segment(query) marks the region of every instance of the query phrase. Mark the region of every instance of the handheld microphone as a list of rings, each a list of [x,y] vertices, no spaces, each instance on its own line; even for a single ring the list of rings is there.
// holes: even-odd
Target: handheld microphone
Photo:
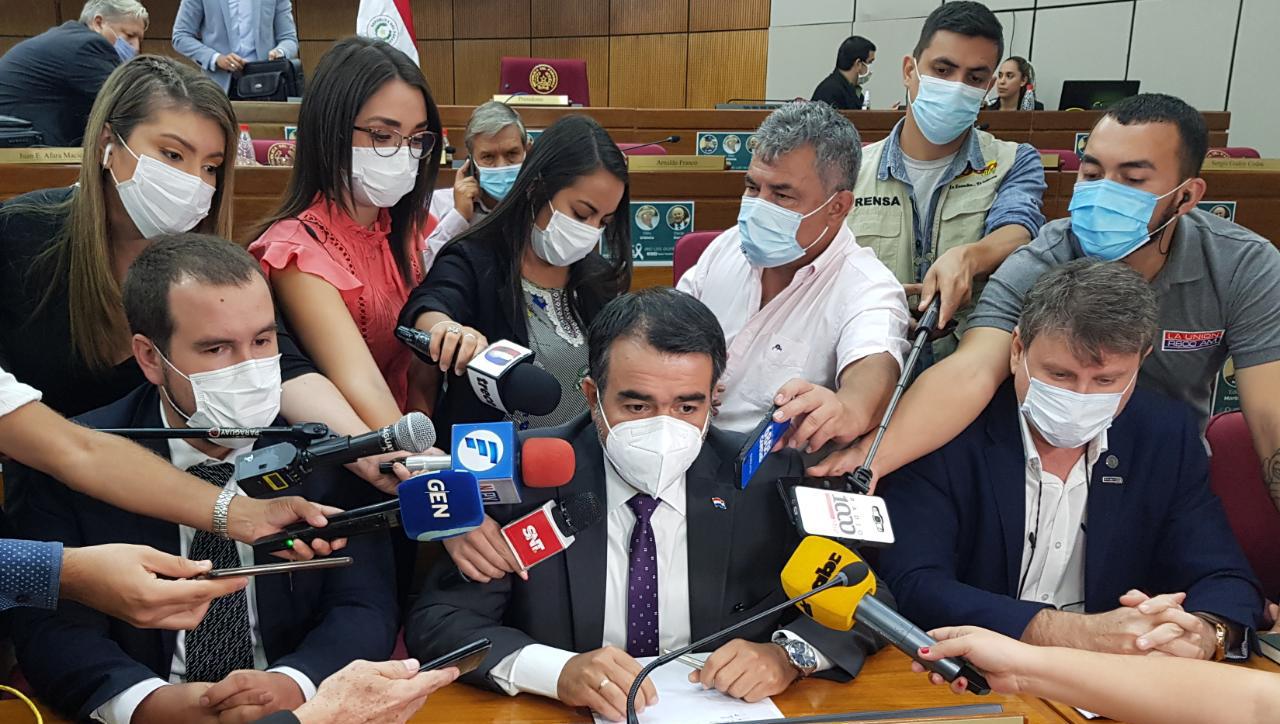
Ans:
[[[434,472],[452,468],[452,457],[447,455],[421,455],[417,456],[409,456],[392,461],[379,463],[379,471],[383,474],[393,474],[395,464],[403,464],[411,473]]]
[[[255,540],[253,545],[268,552],[290,550],[295,539],[309,540],[318,537],[329,539],[343,538],[402,526],[409,537],[419,541],[439,540],[466,533],[479,527],[484,517],[474,476],[464,472],[446,470],[418,475],[403,482],[398,486],[396,499],[347,511],[328,517],[328,525],[321,527],[302,525],[289,526],[281,532]]]
[[[574,474],[574,453],[571,445],[565,441],[551,438],[534,438],[523,441],[519,457],[520,477],[526,486],[538,488],[559,487],[567,483]],[[378,464],[382,474],[393,474],[395,464],[402,464],[412,473],[431,472],[453,468],[453,457],[446,455],[420,455]],[[486,504],[501,502],[495,495],[493,500],[486,500]],[[482,485],[482,495],[486,487],[493,486]]]
[[[935,329],[940,315],[941,293],[934,295],[921,319],[913,332],[914,338],[910,352],[902,368],[900,377],[889,402],[863,464],[853,471],[845,475],[845,479],[859,492],[865,494],[870,491],[873,474],[871,468],[876,453],[907,384],[911,377],[925,342],[949,333],[955,326],[955,319],[951,320],[944,330]]]
[[[302,483],[304,477],[318,466],[345,464],[366,456],[399,450],[417,453],[425,452],[435,443],[436,435],[431,419],[419,412],[413,412],[403,417],[394,424],[362,435],[329,438],[300,449],[293,444],[282,443],[254,450],[238,458],[236,462],[235,480],[250,497],[264,497],[282,493]]]
[[[564,551],[574,542],[574,536],[582,530],[604,519],[604,508],[598,496],[590,491],[565,497],[558,505],[556,501],[550,501],[534,511],[502,527],[502,534],[509,548],[524,570],[528,569]]]
[[[847,631],[859,620],[900,650],[932,672],[937,673],[950,682],[963,675],[969,681],[968,689],[979,696],[989,693],[990,688],[984,676],[965,660],[949,658],[933,661],[919,659],[918,649],[935,645],[936,641],[901,615],[874,597],[876,586],[874,576],[867,575],[866,580],[854,587],[822,593],[799,604],[802,611],[822,626],[836,630]],[[810,536],[803,540],[781,574],[783,588],[789,596],[806,591],[817,591],[837,570],[862,561],[853,551],[831,540]]]
[[[330,436],[330,431],[326,425],[312,422],[296,424],[288,427],[238,428],[99,428],[97,431],[137,440],[152,439],[247,439],[281,439],[303,444]]]
[[[677,143],[681,140],[681,136],[677,135],[670,135],[665,138],[658,140],[636,144],[620,144],[620,149],[625,154],[629,153],[638,149],[653,146],[657,146],[672,143]],[[623,149],[621,146],[626,146]]]
[[[638,724],[635,708],[635,700],[644,681],[653,670],[688,653],[705,646],[738,630],[830,589],[849,586],[863,586],[868,578],[874,586],[874,579],[865,563],[855,559],[841,569],[832,568],[830,573],[821,583],[770,608],[681,648],[671,651],[656,658],[644,667],[632,683],[626,702],[626,712],[628,724]],[[786,565],[790,567],[800,553],[799,548]]]
[[[506,421],[500,422],[454,425],[452,459],[455,468],[472,473],[477,479],[485,504],[502,504],[517,503],[522,500],[520,492],[521,478],[528,487],[559,487],[574,477],[575,457],[572,446],[567,441],[550,438],[529,438],[520,446],[514,423]]]
[[[559,384],[551,374],[531,363],[534,355],[530,349],[505,340],[492,343],[476,355],[467,366],[467,376],[476,395],[486,404],[504,412],[518,411],[533,415],[546,415],[553,411],[560,403],[561,391]],[[401,325],[396,328],[395,336],[412,349],[419,358],[430,364],[434,364],[430,351],[431,337],[430,333]]]

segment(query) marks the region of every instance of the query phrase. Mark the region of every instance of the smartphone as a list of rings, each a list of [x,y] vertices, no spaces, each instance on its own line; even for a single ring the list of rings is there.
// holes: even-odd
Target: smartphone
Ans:
[[[737,460],[740,489],[746,489],[752,478],[772,451],[774,446],[785,434],[790,426],[790,421],[778,423],[772,419],[778,407],[772,406],[763,419],[748,437],[746,444],[741,448]]]
[[[490,639],[482,638],[424,664],[420,667],[419,672],[424,672],[453,667],[458,668],[460,676],[474,671],[486,657],[491,647]]]
[[[893,545],[895,539],[887,505],[880,497],[851,492],[840,479],[804,478],[780,478],[777,483],[793,521],[801,535],[813,535],[856,542],[860,545],[881,546]]]
[[[198,577],[204,579],[216,579],[284,573],[290,573],[298,571],[346,567],[353,563],[353,557],[326,557],[303,561],[293,561],[213,570]]]

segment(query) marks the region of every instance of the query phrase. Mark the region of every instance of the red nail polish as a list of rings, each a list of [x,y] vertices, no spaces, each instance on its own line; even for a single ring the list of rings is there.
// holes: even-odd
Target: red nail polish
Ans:
[[[928,655],[930,650],[929,647],[921,647],[919,652],[923,655]]]

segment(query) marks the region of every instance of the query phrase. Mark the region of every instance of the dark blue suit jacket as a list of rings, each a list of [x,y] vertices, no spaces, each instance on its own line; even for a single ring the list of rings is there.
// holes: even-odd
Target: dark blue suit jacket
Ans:
[[[351,566],[337,569],[262,576],[255,578],[258,635],[270,666],[295,667],[317,684],[355,659],[386,660],[393,650],[398,623],[389,539],[383,534],[353,537],[342,554],[356,559]],[[168,680],[177,637],[173,631],[142,630],[69,601],[62,601],[57,611],[14,609],[13,630],[20,666],[41,699],[65,714],[86,719],[93,710],[131,686],[153,676]],[[31,469],[7,465],[8,511],[16,528],[27,538],[60,541],[69,546],[121,543],[146,545],[179,556],[179,526],[130,513],[80,494]],[[89,427],[162,427],[157,389],[147,384],[115,403],[76,419]],[[369,487],[340,469],[316,470],[301,489],[306,497],[342,506]],[[148,448],[168,459],[167,441],[145,441]],[[258,553],[256,563],[279,562],[278,558]]]
[[[1211,613],[1245,626],[1258,626],[1263,606],[1260,587],[1231,530],[1218,498],[1209,490],[1205,449],[1189,407],[1138,388],[1107,433],[1109,448],[1093,468],[1088,497],[1085,570],[1086,612],[1103,612],[1119,607],[1118,598],[1134,587],[1152,595],[1185,591],[1187,611]],[[1008,381],[977,420],[946,446],[885,478],[882,490],[893,521],[897,543],[881,552],[880,571],[892,589],[902,614],[923,628],[966,624],[986,627],[1017,639],[1044,605],[1016,599],[1026,532],[1025,456],[1013,383]]]

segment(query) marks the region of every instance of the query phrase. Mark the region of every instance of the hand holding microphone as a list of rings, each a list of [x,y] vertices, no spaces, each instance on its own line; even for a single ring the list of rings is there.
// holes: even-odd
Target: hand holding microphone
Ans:
[[[522,412],[533,415],[547,415],[558,406],[561,398],[560,385],[551,374],[533,364],[533,351],[505,339],[491,344],[476,330],[459,325],[441,314],[432,312],[421,316],[427,320],[442,319],[427,332],[404,326],[397,327],[395,335],[430,365],[439,362],[442,371],[447,371],[452,363],[458,376],[465,370],[474,392],[486,405],[505,412]]]
[[[489,346],[488,339],[476,329],[462,325],[440,313],[427,313],[431,316],[439,318],[425,334],[429,347],[427,353],[434,364],[437,364],[442,372],[449,372],[451,368],[455,375],[463,375],[467,365],[475,355]],[[405,341],[398,328],[396,335]]]

